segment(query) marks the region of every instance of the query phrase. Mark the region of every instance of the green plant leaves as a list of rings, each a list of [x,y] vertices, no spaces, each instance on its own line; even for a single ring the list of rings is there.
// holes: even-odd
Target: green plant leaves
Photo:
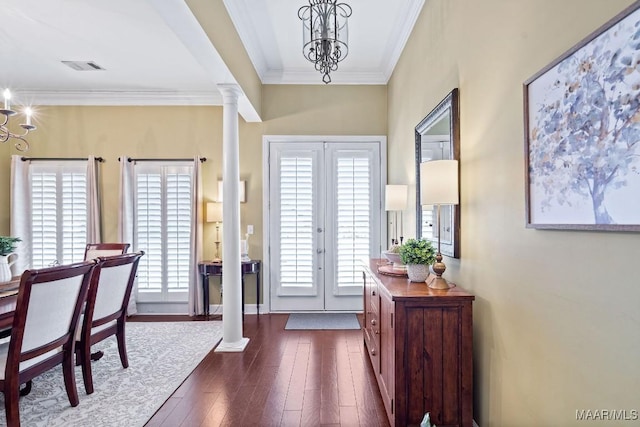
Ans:
[[[4,256],[11,253],[15,250],[15,243],[19,242],[22,240],[20,238],[16,238],[7,236],[0,236],[0,256]]]
[[[404,264],[431,264],[435,263],[436,251],[431,242],[431,241],[423,239],[408,239],[401,247],[399,253]]]

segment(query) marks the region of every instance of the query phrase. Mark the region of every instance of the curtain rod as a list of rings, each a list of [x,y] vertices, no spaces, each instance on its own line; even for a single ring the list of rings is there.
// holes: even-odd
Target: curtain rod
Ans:
[[[24,157],[25,156],[21,157],[22,162],[23,161],[31,160],[38,161],[86,161],[89,159],[87,158],[46,158],[28,157]],[[106,161],[101,157],[95,157],[95,161],[102,162]]]
[[[128,157],[127,160],[129,162],[140,161],[144,162],[145,161],[181,161],[185,162],[194,160],[192,159],[194,158],[132,158]],[[202,162],[206,162],[208,158],[204,157],[200,157],[199,160]],[[121,159],[119,156],[118,161],[122,161],[122,157]]]

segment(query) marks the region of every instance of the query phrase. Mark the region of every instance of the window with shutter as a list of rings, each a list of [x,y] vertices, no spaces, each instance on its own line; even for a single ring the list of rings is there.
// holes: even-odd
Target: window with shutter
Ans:
[[[348,297],[361,297],[363,288],[362,273],[362,261],[370,258],[379,252],[380,196],[380,182],[378,165],[380,161],[378,144],[351,143],[349,144],[328,144],[327,151],[328,173],[327,180],[327,198],[326,247],[334,250],[333,258],[326,260],[325,306],[335,309],[346,309]]]
[[[434,231],[436,228],[434,222],[433,208],[429,205],[422,206],[422,238],[429,239],[436,237]]]
[[[313,217],[314,213],[312,196],[313,192],[313,157],[282,157],[281,162],[280,191],[280,281],[281,287],[302,287],[309,288],[313,287],[313,271],[314,243]]]
[[[188,289],[190,262],[191,220],[192,211],[191,188],[193,169],[192,164],[153,162],[145,162],[135,165],[136,186],[135,219],[136,223],[135,248],[145,251],[145,257],[141,258],[138,270],[138,300],[143,301],[169,301],[173,302],[186,301],[188,297]]]
[[[280,142],[270,143],[269,178],[270,256],[271,309],[275,311],[308,310],[358,310],[362,308],[362,261],[380,253],[380,163],[380,144],[376,142],[295,142],[295,144]]]
[[[341,287],[353,286],[358,288],[362,287],[362,260],[369,258],[370,252],[371,206],[371,194],[370,163],[368,158],[346,157],[337,158],[336,171],[336,180],[337,230],[336,241],[337,253],[336,258],[337,264],[335,281],[339,294]]]
[[[57,262],[61,264],[66,264],[83,260],[87,234],[87,188],[86,163],[75,161],[54,163],[33,161],[29,169],[31,185],[32,268],[42,268]]]

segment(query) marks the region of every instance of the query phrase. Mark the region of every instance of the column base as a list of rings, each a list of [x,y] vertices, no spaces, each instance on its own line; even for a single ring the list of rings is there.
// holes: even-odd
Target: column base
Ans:
[[[249,342],[249,338],[244,337],[239,341],[233,342],[229,342],[221,341],[214,351],[217,352],[243,352]]]

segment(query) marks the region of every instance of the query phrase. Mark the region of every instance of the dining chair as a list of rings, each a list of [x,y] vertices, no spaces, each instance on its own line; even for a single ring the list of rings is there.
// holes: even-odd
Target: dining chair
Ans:
[[[93,259],[97,258],[101,256],[110,256],[122,254],[126,253],[130,246],[130,243],[90,243],[86,245],[84,259],[86,260]]]
[[[33,378],[62,363],[63,374],[66,391],[71,406],[77,406],[79,402],[75,379],[74,367],[75,339],[81,308],[87,296],[91,274],[97,262],[91,261],[26,271],[22,274],[9,342],[0,345],[0,388],[5,397],[6,424],[10,427],[20,426],[19,406],[20,385],[26,383],[29,390]]]
[[[86,306],[81,325],[76,334],[76,347],[77,363],[82,366],[83,379],[86,393],[90,395],[94,391],[91,368],[91,360],[98,360],[101,356],[101,352],[98,357],[91,354],[91,346],[113,335],[116,336],[119,354],[123,369],[129,366],[126,348],[125,330],[127,306],[137,271],[140,258],[144,255],[144,251],[140,252],[97,258],[97,265],[90,283]]]

